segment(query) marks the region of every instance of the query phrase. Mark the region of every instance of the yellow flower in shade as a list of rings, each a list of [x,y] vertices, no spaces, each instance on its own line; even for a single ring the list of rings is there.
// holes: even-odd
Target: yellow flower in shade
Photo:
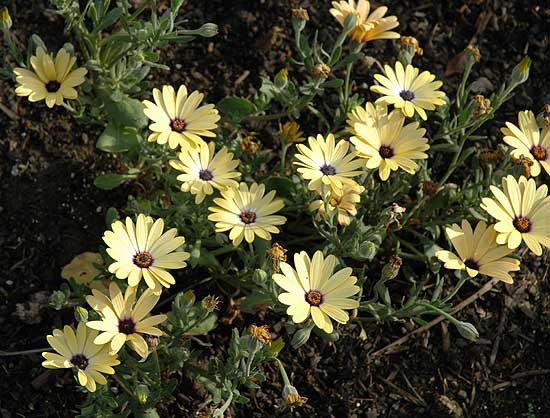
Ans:
[[[542,253],[541,244],[550,248],[550,198],[548,194],[548,185],[543,185],[537,188],[534,178],[528,180],[523,176],[519,177],[519,182],[512,176],[502,177],[502,190],[492,185],[490,189],[495,198],[482,198],[481,208],[500,222],[494,225],[498,235],[495,241],[499,244],[507,244],[510,249],[518,248],[523,240],[529,249],[539,257]]]
[[[365,0],[358,0],[357,5],[354,0],[343,1],[333,1],[330,12],[343,27],[347,16],[353,13],[356,17],[356,25],[349,35],[352,40],[359,42],[366,42],[379,39],[397,39],[401,36],[392,30],[400,24],[395,16],[382,17],[387,13],[388,8],[384,6],[377,8],[370,13],[370,2]]]
[[[101,332],[94,340],[94,344],[106,344],[110,342],[111,353],[117,353],[126,342],[143,358],[148,357],[148,346],[142,334],[160,337],[164,333],[155,326],[165,321],[168,317],[163,314],[150,316],[150,312],[157,303],[160,297],[160,293],[156,294],[150,289],[146,289],[136,302],[137,287],[128,287],[124,295],[116,283],[112,281],[109,287],[109,297],[93,288],[92,295],[87,296],[86,300],[91,307],[100,314],[101,320],[87,322],[86,325],[90,328]]]
[[[374,77],[381,84],[371,86],[371,91],[384,95],[375,102],[391,105],[401,110],[405,116],[412,117],[416,111],[424,121],[428,119],[425,110],[434,110],[436,106],[443,105],[445,93],[439,90],[443,83],[438,80],[434,81],[436,76],[426,71],[419,74],[419,69],[409,64],[405,70],[399,60],[395,65],[395,70],[388,65],[384,65],[385,71],[385,76],[377,73]]]
[[[279,132],[283,140],[288,143],[296,143],[305,141],[305,137],[303,137],[303,133],[300,126],[297,122],[289,121],[282,125],[279,122]]]
[[[395,171],[400,168],[410,174],[414,174],[418,168],[418,164],[413,160],[428,159],[427,153],[423,152],[429,149],[428,140],[424,137],[426,130],[419,127],[418,121],[405,125],[405,119],[399,110],[394,110],[388,115],[380,116],[375,123],[369,125],[361,122],[354,125],[356,136],[350,137],[350,142],[355,145],[358,156],[367,160],[366,167],[370,169],[378,168],[380,177],[384,181],[388,179],[391,171]]]
[[[173,149],[182,146],[190,145],[192,147],[203,141],[201,137],[213,137],[217,136],[211,131],[217,127],[217,122],[220,118],[217,109],[211,104],[204,105],[199,107],[204,95],[196,90],[189,95],[186,86],[181,85],[176,93],[172,86],[166,85],[162,87],[162,92],[158,89],[153,89],[154,104],[148,100],[143,101],[145,107],[144,114],[154,122],[148,126],[151,132],[147,141],[163,144],[168,143],[169,147]]]
[[[348,113],[346,123],[347,121],[347,130],[353,135],[358,135],[354,128],[355,124],[360,123],[364,124],[368,126],[378,126],[378,121],[383,120],[383,117],[387,115],[387,107],[385,104],[381,104],[373,105],[371,102],[367,102],[364,107],[360,106],[356,106],[352,111]]]
[[[19,84],[15,91],[18,96],[28,96],[30,102],[36,102],[41,100],[45,100],[47,106],[51,108],[55,105],[61,105],[64,99],[76,99],[78,95],[75,87],[84,82],[87,69],[81,68],[72,69],[76,61],[76,57],[71,57],[67,51],[63,48],[59,50],[54,60],[52,55],[48,54],[43,48],[38,47],[35,55],[30,58],[30,62],[34,72],[23,68],[17,67],[13,71],[16,76],[16,80]]]
[[[336,256],[329,255],[325,258],[321,251],[316,251],[311,260],[306,251],[294,254],[295,269],[287,263],[281,262],[280,267],[283,274],[273,274],[273,280],[288,293],[282,293],[277,297],[282,304],[289,305],[287,312],[295,323],[301,323],[311,316],[316,326],[328,333],[332,333],[333,329],[331,318],[340,323],[344,324],[349,321],[349,315],[343,309],[356,309],[359,305],[359,301],[348,298],[359,292],[360,288],[355,285],[357,278],[351,275],[352,269],[347,267],[334,273],[336,262]]]
[[[80,384],[93,393],[96,389],[96,383],[103,385],[107,383],[105,377],[101,373],[110,374],[116,373],[112,367],[121,363],[115,354],[111,354],[109,345],[104,344],[100,345],[94,343],[94,339],[98,336],[98,332],[87,328],[85,323],[80,322],[75,333],[72,327],[66,325],[63,330],[57,329],[53,330],[53,335],[48,335],[47,340],[50,345],[58,354],[49,352],[43,352],[42,356],[46,359],[42,364],[43,367],[51,369],[60,368],[76,368],[78,380]]]
[[[199,204],[204,200],[205,196],[213,194],[214,188],[220,190],[224,190],[230,187],[235,187],[239,184],[233,179],[240,177],[241,173],[233,170],[239,165],[239,160],[233,160],[233,154],[224,147],[216,154],[214,141],[207,144],[203,142],[194,148],[182,148],[182,152],[178,154],[179,160],[171,160],[170,165],[177,170],[184,173],[177,176],[177,180],[183,182],[180,189],[184,192],[191,192],[195,196],[195,203]]]
[[[164,219],[157,219],[154,223],[152,218],[140,214],[135,225],[130,217],[126,217],[126,222],[116,221],[111,225],[112,231],[106,231],[102,239],[108,246],[107,253],[116,261],[108,266],[108,270],[120,279],[128,279],[129,286],[137,286],[143,277],[148,287],[159,293],[163,287],[169,288],[176,280],[167,270],[184,268],[186,265],[185,261],[190,257],[189,253],[175,250],[184,244],[185,240],[184,236],[176,236],[178,231],[174,228],[163,233],[164,227]]]
[[[318,210],[317,219],[324,217],[331,216],[337,209],[337,217],[339,225],[350,225],[350,217],[355,217],[357,214],[356,204],[360,202],[360,194],[366,189],[362,186],[358,185],[355,187],[344,186],[343,190],[333,190],[326,195],[325,199],[328,199],[328,206],[327,204],[328,214],[325,205],[325,200],[319,199],[312,202],[309,206],[310,211]]]
[[[61,274],[62,278],[68,280],[72,278],[79,284],[86,285],[104,271],[95,266],[103,266],[104,262],[103,259],[99,253],[85,252],[74,257],[69,264],[64,267]]]
[[[359,169],[363,164],[361,160],[355,159],[357,153],[350,151],[350,143],[346,140],[341,140],[336,143],[333,134],[328,134],[326,138],[319,134],[315,137],[308,137],[309,148],[303,144],[298,144],[297,148],[299,152],[294,156],[298,161],[293,163],[299,166],[298,171],[304,179],[309,180],[308,188],[313,191],[317,191],[321,194],[325,193],[328,187],[334,190],[342,189],[346,185],[354,187],[357,183],[351,178],[362,173]]]
[[[265,185],[253,183],[250,187],[242,181],[238,188],[232,188],[221,192],[223,198],[214,198],[214,203],[218,206],[208,207],[212,213],[208,216],[209,220],[216,222],[215,227],[216,232],[224,232],[230,230],[229,237],[233,242],[233,246],[238,246],[244,238],[247,242],[252,243],[256,235],[265,240],[271,240],[271,234],[281,232],[277,226],[286,223],[286,217],[274,214],[284,207],[283,199],[275,198],[275,191],[271,191],[265,194]]]
[[[465,270],[470,277],[475,277],[479,274],[497,278],[507,283],[513,282],[509,272],[519,270],[520,261],[506,256],[514,251],[506,246],[500,245],[496,242],[497,233],[492,225],[487,227],[484,221],[479,221],[474,231],[467,220],[463,220],[461,226],[454,224],[450,228],[446,228],[446,232],[453,245],[457,254],[449,251],[442,250],[435,253],[436,257],[446,264],[444,264],[445,268],[459,270]]]
[[[532,111],[523,111],[518,114],[519,127],[509,122],[506,122],[506,127],[500,130],[505,135],[503,141],[515,149],[511,153],[512,157],[519,159],[523,156],[528,159],[533,163],[530,167],[530,174],[535,177],[541,173],[541,165],[547,173],[550,174],[550,127],[546,126],[541,131],[538,126],[535,116]]]

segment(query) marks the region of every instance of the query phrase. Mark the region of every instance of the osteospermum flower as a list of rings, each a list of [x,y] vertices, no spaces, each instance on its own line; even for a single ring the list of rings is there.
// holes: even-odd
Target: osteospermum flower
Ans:
[[[139,214],[135,225],[131,218],[127,217],[125,223],[117,221],[111,225],[112,231],[106,231],[102,239],[108,246],[107,253],[116,261],[108,266],[108,270],[120,279],[128,279],[129,286],[137,286],[143,277],[148,287],[157,292],[175,283],[174,277],[166,270],[184,268],[186,265],[185,261],[189,258],[190,254],[183,251],[174,251],[184,243],[186,239],[182,236],[176,236],[178,231],[174,228],[163,233],[164,227],[164,219],[157,219],[154,223],[152,218]]]
[[[351,178],[361,173],[359,169],[363,164],[361,160],[355,159],[356,154],[349,151],[350,145],[348,141],[340,140],[337,144],[333,134],[328,134],[326,138],[319,134],[315,137],[308,137],[309,148],[303,144],[298,144],[297,148],[299,152],[294,156],[298,161],[293,163],[300,167],[296,170],[303,176],[304,179],[309,180],[308,188],[322,194],[326,191],[324,186],[328,186],[334,190],[341,189],[346,185],[353,186],[357,183]]]
[[[143,101],[145,107],[144,114],[154,122],[148,128],[153,132],[148,136],[148,141],[163,144],[168,143],[173,150],[179,146],[183,147],[187,145],[194,147],[202,141],[202,137],[215,137],[215,133],[211,131],[217,127],[217,122],[220,118],[217,109],[211,104],[204,105],[199,107],[204,95],[196,90],[189,95],[186,86],[181,85],[176,93],[172,86],[166,85],[162,87],[162,92],[158,89],[153,89],[154,103],[148,100]]]
[[[102,332],[94,340],[94,344],[105,344],[110,342],[110,348],[113,353],[117,353],[128,340],[130,347],[143,358],[148,357],[148,346],[142,335],[162,336],[162,331],[155,326],[165,321],[168,317],[163,314],[150,316],[150,312],[158,302],[161,293],[156,294],[150,289],[146,289],[136,302],[137,287],[128,287],[124,295],[116,283],[112,281],[109,287],[109,297],[97,290],[92,290],[93,295],[86,296],[86,300],[91,307],[100,314],[101,320],[86,322],[86,326]]]
[[[360,195],[365,189],[363,186],[357,185],[357,187],[352,187],[346,186],[341,190],[331,191],[324,199],[328,199],[328,203],[325,207],[325,200],[321,199],[315,200],[309,205],[309,209],[313,211],[317,210],[317,219],[324,217],[330,216],[337,210],[337,217],[339,225],[349,225],[351,218],[357,216],[357,210],[356,205],[360,200]]]
[[[233,179],[240,177],[241,173],[233,170],[239,165],[239,160],[233,160],[233,154],[224,147],[216,154],[214,141],[207,144],[203,142],[199,144],[196,148],[183,148],[182,151],[178,156],[179,160],[171,160],[170,165],[177,170],[184,173],[177,176],[177,180],[182,181],[181,190],[185,192],[190,192],[196,196],[195,203],[199,204],[203,201],[206,195],[213,194],[214,188],[220,190],[224,190],[230,187],[235,187],[239,184]]]
[[[497,244],[507,244],[508,248],[515,249],[524,241],[528,248],[539,257],[542,253],[541,244],[550,248],[550,199],[547,185],[543,185],[537,188],[534,178],[527,180],[523,175],[519,179],[519,183],[512,175],[502,178],[502,190],[492,185],[490,189],[495,198],[482,198],[481,208],[499,221],[494,227],[498,234],[496,240]]]
[[[378,168],[381,180],[388,180],[391,171],[395,171],[400,168],[410,174],[414,174],[418,168],[418,164],[414,160],[427,159],[427,155],[424,151],[429,149],[428,140],[424,137],[426,130],[419,127],[418,121],[405,125],[405,119],[400,111],[394,110],[388,115],[379,116],[376,123],[369,125],[361,122],[354,125],[356,136],[350,137],[350,142],[355,145],[358,156],[367,160],[366,167],[370,169]]]
[[[215,226],[216,232],[224,232],[230,230],[229,237],[235,246],[239,245],[244,238],[249,243],[253,242],[256,236],[266,240],[271,240],[271,234],[281,232],[277,226],[286,223],[286,217],[274,214],[284,207],[282,199],[275,198],[275,190],[265,194],[265,185],[253,183],[250,187],[242,181],[238,188],[231,188],[221,192],[223,198],[214,198],[214,203],[218,206],[208,207],[212,213],[208,216],[209,220],[216,222]]]
[[[502,128],[501,131],[504,135],[503,141],[515,149],[511,153],[512,157],[519,159],[522,156],[528,159],[533,163],[530,168],[531,175],[536,177],[540,174],[541,165],[548,174],[550,174],[550,126],[546,126],[540,130],[533,112],[527,110],[518,113],[518,117],[519,127],[509,122],[506,122],[506,128]]]
[[[370,2],[365,0],[358,0],[357,3],[353,0],[343,1],[333,1],[330,12],[343,27],[347,16],[351,14],[356,15],[356,25],[349,35],[352,40],[359,42],[366,42],[379,39],[398,39],[401,35],[391,30],[400,24],[395,16],[382,17],[387,13],[388,8],[384,6],[377,8],[370,13]]]
[[[63,330],[57,329],[53,330],[53,335],[48,335],[47,340],[50,345],[58,354],[49,352],[43,352],[42,355],[46,360],[42,362],[42,366],[49,369],[60,368],[75,368],[77,372],[78,382],[92,392],[96,391],[96,383],[103,385],[107,383],[105,377],[101,373],[110,374],[116,373],[112,367],[121,364],[116,355],[110,353],[110,349],[109,345],[98,345],[93,342],[99,332],[87,328],[85,324],[80,322],[75,333],[72,327],[66,325]]]
[[[445,268],[459,270],[465,270],[470,277],[475,277],[479,274],[497,278],[507,283],[513,282],[509,272],[519,270],[520,261],[506,256],[514,251],[506,246],[500,245],[496,242],[497,233],[492,225],[487,227],[485,222],[479,221],[474,231],[467,220],[463,220],[460,226],[454,223],[450,228],[446,228],[446,232],[456,251],[456,254],[452,252],[443,250],[438,251],[434,254],[444,263]]]
[[[379,104],[375,105],[370,102],[367,102],[364,107],[358,105],[353,110],[348,113],[346,122],[347,124],[347,130],[353,135],[358,135],[354,128],[355,124],[360,123],[370,126],[376,126],[380,120],[383,120],[383,117],[387,115],[387,106],[384,104]]]
[[[340,323],[344,324],[349,321],[349,315],[343,309],[356,309],[359,305],[359,301],[349,298],[359,292],[360,288],[355,285],[357,278],[351,275],[353,271],[349,266],[334,273],[336,262],[336,256],[329,255],[325,258],[321,251],[316,251],[311,260],[306,251],[294,254],[295,268],[284,262],[280,263],[282,274],[273,274],[273,279],[287,293],[282,293],[277,297],[282,304],[289,305],[287,312],[295,323],[301,323],[311,316],[316,326],[328,333],[332,333],[333,329],[331,318]]]
[[[446,102],[442,99],[446,94],[438,89],[444,84],[438,80],[434,81],[436,76],[426,71],[419,74],[419,69],[409,64],[405,70],[398,60],[395,65],[395,70],[388,65],[384,65],[385,75],[377,74],[373,77],[381,84],[371,86],[371,91],[384,95],[375,102],[382,103],[391,104],[402,111],[405,116],[412,117],[416,111],[424,121],[428,119],[425,110],[434,110],[435,106],[442,105]]]
[[[30,102],[36,102],[41,100],[45,100],[47,106],[51,108],[55,105],[61,105],[64,99],[77,99],[78,93],[74,88],[84,82],[87,69],[81,68],[72,69],[76,61],[76,57],[71,57],[69,53],[63,48],[59,50],[54,60],[52,55],[48,54],[43,48],[38,47],[35,55],[30,58],[30,61],[33,71],[23,68],[17,67],[13,71],[16,76],[16,80],[19,84],[15,91],[17,96],[28,96]]]

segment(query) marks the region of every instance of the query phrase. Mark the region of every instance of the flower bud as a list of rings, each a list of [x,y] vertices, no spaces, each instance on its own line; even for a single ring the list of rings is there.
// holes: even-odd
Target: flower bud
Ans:
[[[532,62],[529,56],[525,56],[514,68],[512,72],[511,79],[511,83],[514,87],[524,82],[528,79],[529,75],[529,70]]]
[[[381,275],[382,279],[387,280],[391,280],[395,278],[399,272],[402,265],[402,259],[396,255],[392,255],[388,263],[382,268]]]
[[[12,20],[8,10],[7,7],[3,7],[0,11],[0,27],[4,30],[9,30],[12,26]]]
[[[213,23],[205,23],[198,29],[197,34],[203,37],[208,38],[212,37],[218,34],[218,25],[217,25]]]
[[[141,405],[145,405],[147,403],[148,397],[150,392],[148,387],[143,384],[141,384],[136,387],[135,392],[136,397],[138,401]]]
[[[276,75],[274,79],[274,83],[277,88],[281,89],[285,88],[288,82],[288,71],[286,68],[282,68]]]
[[[470,341],[474,341],[478,339],[479,338],[479,334],[477,330],[474,325],[468,322],[459,321],[455,321],[454,324],[461,336],[466,339]]]
[[[294,335],[291,341],[291,346],[295,349],[296,349],[307,343],[311,334],[312,327],[304,327],[306,328],[299,329]]]
[[[84,308],[80,306],[76,306],[74,312],[75,319],[79,322],[87,322],[88,320],[88,311]]]

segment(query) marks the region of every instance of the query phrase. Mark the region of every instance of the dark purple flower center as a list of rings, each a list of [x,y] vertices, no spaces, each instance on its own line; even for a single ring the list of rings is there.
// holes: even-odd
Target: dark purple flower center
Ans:
[[[513,220],[513,226],[521,233],[526,233],[530,232],[532,227],[532,223],[530,219],[526,217],[522,216],[516,216]]]
[[[149,252],[144,251],[137,253],[133,258],[133,263],[137,266],[141,268],[148,268],[152,265],[154,260],[152,256]]]
[[[394,156],[394,151],[392,147],[387,145],[381,145],[379,149],[379,154],[381,158],[388,159]]]
[[[402,90],[399,94],[402,99],[406,101],[411,101],[415,99],[415,93],[409,90]]]
[[[539,145],[535,145],[531,148],[531,152],[535,159],[539,161],[543,161],[547,159],[548,155],[547,151],[543,146]]]
[[[323,296],[321,292],[317,290],[311,290],[306,293],[304,297],[306,302],[312,306],[318,307],[323,301]]]
[[[184,119],[179,118],[175,117],[177,118],[172,119],[170,123],[170,126],[173,131],[180,133],[184,131],[185,131],[187,125]]]
[[[199,178],[204,181],[209,181],[213,179],[213,174],[210,170],[206,169],[201,169],[199,172]]]
[[[82,370],[84,370],[88,367],[89,363],[89,361],[87,357],[83,354],[82,353],[78,353],[78,354],[73,355],[70,360],[71,364]]]
[[[128,335],[133,334],[135,331],[135,323],[133,319],[131,318],[123,318],[119,320],[118,326],[119,332]]]
[[[324,165],[320,167],[320,170],[324,175],[331,176],[336,174],[336,168],[331,165],[324,164]]]
[[[255,222],[257,217],[256,213],[253,211],[247,210],[243,210],[239,216],[241,220],[244,224],[250,224]]]
[[[479,271],[480,266],[478,262],[476,260],[472,258],[469,258],[464,261],[465,266],[473,270]]]
[[[51,93],[56,92],[58,91],[61,85],[58,81],[52,80],[53,81],[48,81],[45,86],[47,91]]]

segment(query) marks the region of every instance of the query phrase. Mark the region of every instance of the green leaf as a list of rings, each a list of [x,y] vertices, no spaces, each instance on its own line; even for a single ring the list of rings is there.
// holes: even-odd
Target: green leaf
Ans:
[[[106,152],[125,152],[136,149],[139,145],[138,134],[134,128],[125,128],[118,124],[111,121],[107,126],[98,139],[96,146],[99,149]]]
[[[110,120],[116,123],[117,125],[125,127],[133,127],[140,129],[146,126],[148,119],[144,113],[144,106],[139,100],[131,98],[126,95],[122,95],[122,97],[117,101],[110,99],[105,100],[105,109],[109,116]]]
[[[105,190],[110,190],[115,188],[127,181],[131,176],[126,175],[112,174],[104,174],[98,176],[94,181],[94,185],[99,188]]]
[[[272,176],[267,178],[265,182],[266,190],[267,191],[275,190],[279,196],[286,197],[291,197],[296,191],[296,187],[294,183],[291,179],[284,177]]]
[[[254,314],[256,311],[254,308],[259,305],[272,305],[274,301],[272,297],[268,294],[257,290],[253,290],[249,295],[245,297],[243,301],[241,302],[240,309],[242,312]]]
[[[106,226],[110,228],[112,223],[121,218],[117,209],[113,207],[109,207],[105,215],[105,218]]]
[[[257,111],[255,106],[252,102],[247,99],[235,96],[230,96],[224,98],[218,102],[217,106],[220,111],[232,119],[241,119],[246,116],[253,114]]]
[[[321,84],[320,87],[325,88],[340,88],[344,83],[345,82],[341,79],[332,79],[334,80],[327,81]]]
[[[285,345],[284,341],[282,337],[279,337],[279,338],[272,342],[270,346],[268,348],[269,353],[273,356],[277,356],[282,349],[283,349]]]
[[[217,316],[213,311],[202,321],[187,331],[185,335],[189,336],[204,335],[206,334],[215,328],[217,324]]]
[[[98,26],[93,30],[93,33],[98,33],[104,29],[114,24],[120,17],[123,13],[123,9],[119,7],[115,7],[117,8],[112,9],[102,20]]]

